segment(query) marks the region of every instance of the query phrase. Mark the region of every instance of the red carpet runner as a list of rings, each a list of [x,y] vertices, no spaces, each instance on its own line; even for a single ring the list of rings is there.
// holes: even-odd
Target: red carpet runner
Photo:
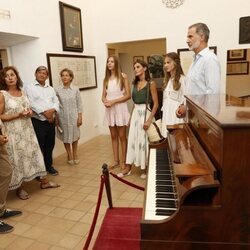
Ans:
[[[126,249],[133,250],[140,250],[140,223],[142,216],[142,208],[114,208],[112,209],[107,209],[105,216],[94,246],[93,250],[128,250]]]

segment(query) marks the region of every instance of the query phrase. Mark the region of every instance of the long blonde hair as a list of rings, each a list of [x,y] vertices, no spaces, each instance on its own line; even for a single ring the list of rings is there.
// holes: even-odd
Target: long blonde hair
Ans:
[[[181,75],[184,75],[183,69],[182,69],[179,56],[178,54],[174,52],[171,52],[166,54],[164,60],[167,57],[171,58],[174,62],[175,66],[175,76],[173,82],[173,86],[174,90],[179,90],[181,86],[181,82],[180,81]],[[166,88],[170,78],[171,77],[170,72],[167,72],[163,66],[164,71],[164,75],[165,75],[162,88],[164,90]]]
[[[107,58],[106,63],[106,67],[104,80],[104,84],[106,89],[108,88],[108,83],[111,76],[111,72],[108,68],[107,63],[108,65],[108,60],[111,58],[113,58],[114,62],[114,69],[115,77],[117,78],[118,82],[120,85],[120,89],[123,90],[124,88],[124,79],[122,75],[121,69],[118,58],[114,55],[111,55]]]

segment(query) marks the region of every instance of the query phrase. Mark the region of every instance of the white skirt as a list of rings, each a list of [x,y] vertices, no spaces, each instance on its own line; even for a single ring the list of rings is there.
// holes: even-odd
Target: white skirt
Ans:
[[[144,104],[134,104],[134,109],[131,118],[129,131],[128,140],[127,152],[126,159],[126,164],[130,164],[130,165],[134,164],[137,167],[141,166],[139,167],[143,170],[145,169],[148,164],[148,140],[147,135],[143,127],[145,117],[145,113],[146,105]]]

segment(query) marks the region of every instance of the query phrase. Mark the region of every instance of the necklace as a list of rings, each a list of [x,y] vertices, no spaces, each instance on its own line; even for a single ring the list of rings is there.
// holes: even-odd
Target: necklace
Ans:
[[[144,88],[145,87],[147,82],[145,80],[143,81],[139,81],[137,85],[137,89],[138,91]]]

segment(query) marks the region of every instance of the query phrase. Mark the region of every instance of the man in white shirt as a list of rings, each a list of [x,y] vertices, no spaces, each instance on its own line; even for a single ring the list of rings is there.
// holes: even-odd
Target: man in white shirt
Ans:
[[[53,161],[52,158],[52,154],[55,144],[55,120],[56,114],[59,110],[59,101],[54,90],[46,81],[48,77],[48,69],[44,66],[39,66],[35,72],[36,81],[32,84],[27,84],[25,87],[26,93],[30,102],[31,107],[33,111],[32,123],[43,155],[46,168],[47,172],[53,175],[58,175],[58,171],[52,166]]]
[[[215,94],[220,92],[220,83],[221,73],[220,64],[216,55],[210,50],[209,51],[208,43],[210,31],[206,24],[202,23],[197,23],[192,25],[188,28],[187,39],[187,43],[190,50],[194,51],[195,57],[193,62],[190,67],[186,77],[186,89],[185,94],[188,95]],[[186,106],[182,104],[176,112],[177,117],[181,118],[185,117],[186,113]]]

